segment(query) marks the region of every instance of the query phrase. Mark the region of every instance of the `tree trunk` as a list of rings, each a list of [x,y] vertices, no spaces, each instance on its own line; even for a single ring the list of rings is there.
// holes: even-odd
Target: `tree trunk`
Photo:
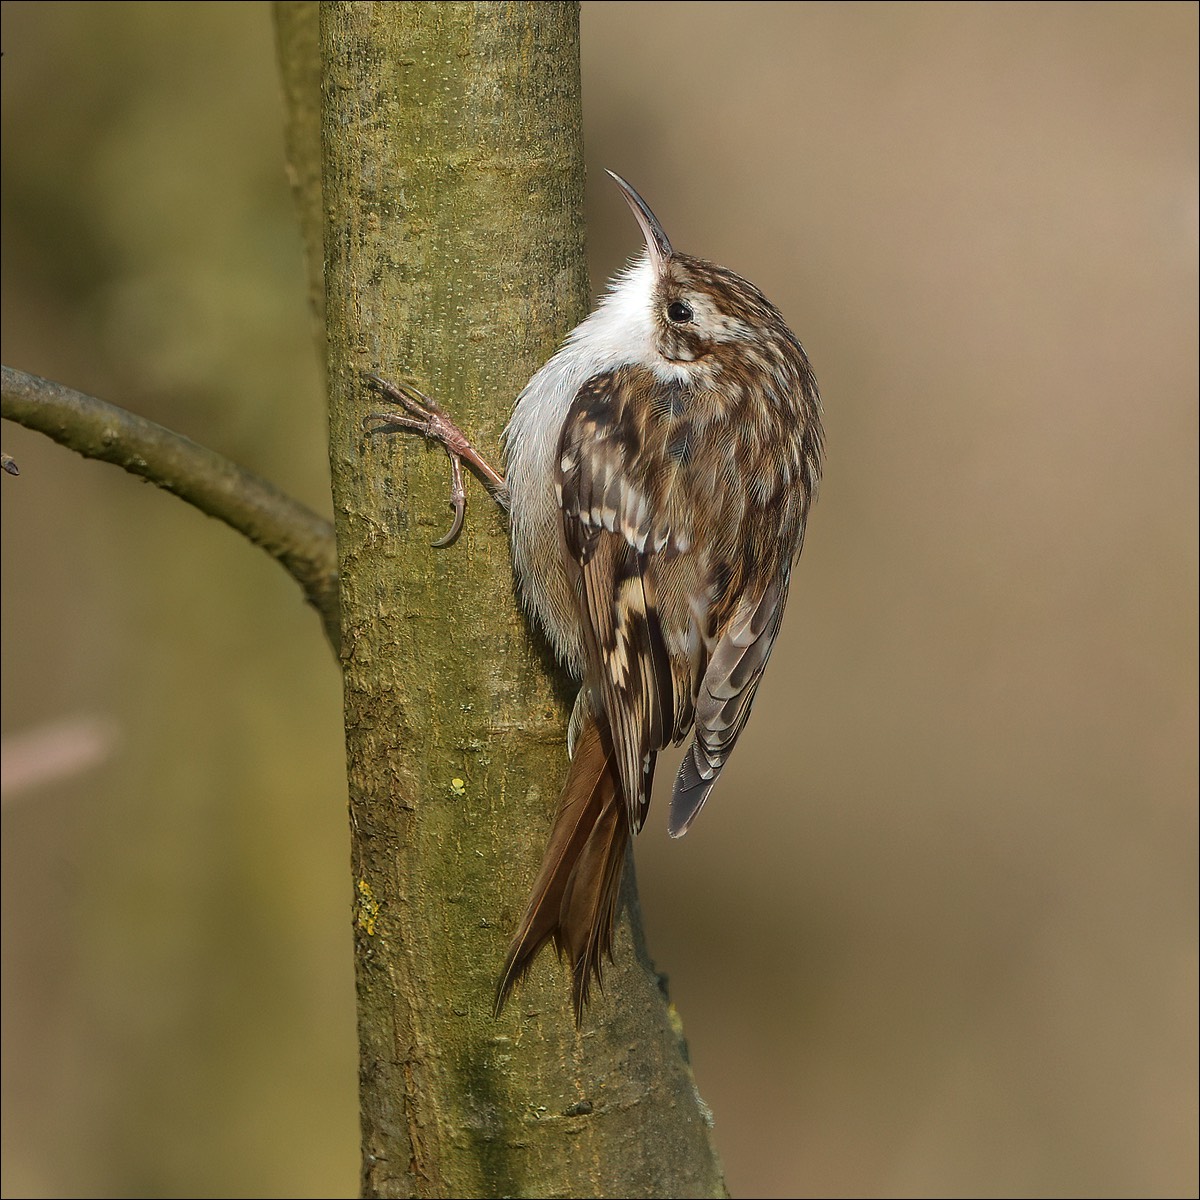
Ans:
[[[412,382],[441,401],[493,462],[512,399],[587,308],[577,4],[537,3],[321,4],[326,298],[332,477],[341,584],[345,710],[353,858],[363,1146],[363,1191],[368,1196],[704,1196],[725,1194],[706,1118],[668,1005],[643,949],[632,882],[617,937],[616,959],[579,1032],[573,1024],[568,971],[544,954],[499,1021],[491,1016],[496,977],[537,867],[566,767],[564,717],[569,691],[523,619],[512,588],[505,517],[471,482],[466,530],[448,550],[430,547],[449,522],[447,457],[415,437],[364,437],[362,418],[387,406],[364,385],[363,371]]]

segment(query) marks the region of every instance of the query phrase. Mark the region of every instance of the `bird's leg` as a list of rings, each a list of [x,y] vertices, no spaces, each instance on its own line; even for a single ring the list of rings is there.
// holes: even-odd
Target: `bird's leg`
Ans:
[[[494,500],[502,508],[506,508],[505,479],[479,453],[467,438],[435,401],[410,385],[395,384],[369,372],[365,377],[374,389],[402,407],[402,412],[372,413],[363,420],[364,428],[368,434],[390,433],[402,431],[415,432],[441,445],[447,453],[451,467],[451,495],[449,503],[455,512],[450,531],[432,545],[438,548],[447,546],[456,538],[462,527],[465,511],[465,490],[462,471],[463,460],[476,472]]]

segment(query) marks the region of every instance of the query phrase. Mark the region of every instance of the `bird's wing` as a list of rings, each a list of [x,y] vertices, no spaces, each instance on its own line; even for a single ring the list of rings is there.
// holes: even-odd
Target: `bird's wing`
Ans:
[[[786,571],[762,581],[762,587],[741,595],[714,646],[698,688],[695,703],[695,732],[680,768],[673,791],[668,829],[673,838],[684,835],[706,800],[749,716],[755,695],[780,626],[790,578]]]
[[[632,829],[640,829],[646,814],[655,753],[675,737],[677,728],[691,710],[690,680],[673,671],[667,633],[663,628],[656,583],[656,566],[679,552],[661,493],[671,482],[646,459],[644,421],[653,408],[648,391],[657,385],[650,373],[621,369],[595,376],[582,385],[565,418],[556,473],[564,561],[578,596],[588,654],[588,680],[608,721]]]

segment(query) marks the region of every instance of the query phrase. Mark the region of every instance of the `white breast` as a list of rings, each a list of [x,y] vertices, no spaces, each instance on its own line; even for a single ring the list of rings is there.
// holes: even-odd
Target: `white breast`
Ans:
[[[574,598],[561,563],[558,528],[558,507],[554,486],[555,462],[568,409],[583,384],[593,376],[631,362],[650,362],[656,358],[651,302],[656,276],[648,255],[644,255],[615,277],[597,308],[570,333],[557,353],[532,377],[516,401],[504,438],[514,568],[526,606],[547,632],[558,658],[577,678],[583,676],[584,648]]]

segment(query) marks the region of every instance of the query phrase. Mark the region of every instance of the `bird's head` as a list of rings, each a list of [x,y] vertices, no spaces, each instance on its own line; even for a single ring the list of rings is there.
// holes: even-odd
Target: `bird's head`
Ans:
[[[662,225],[642,197],[626,180],[609,171],[632,211],[645,238],[645,251],[629,270],[615,280],[609,300],[628,312],[631,324],[639,325],[644,349],[651,359],[645,363],[659,374],[692,375],[689,364],[706,371],[719,366],[722,359],[757,355],[761,349],[781,339],[794,342],[779,312],[753,284],[725,268],[675,251]]]

